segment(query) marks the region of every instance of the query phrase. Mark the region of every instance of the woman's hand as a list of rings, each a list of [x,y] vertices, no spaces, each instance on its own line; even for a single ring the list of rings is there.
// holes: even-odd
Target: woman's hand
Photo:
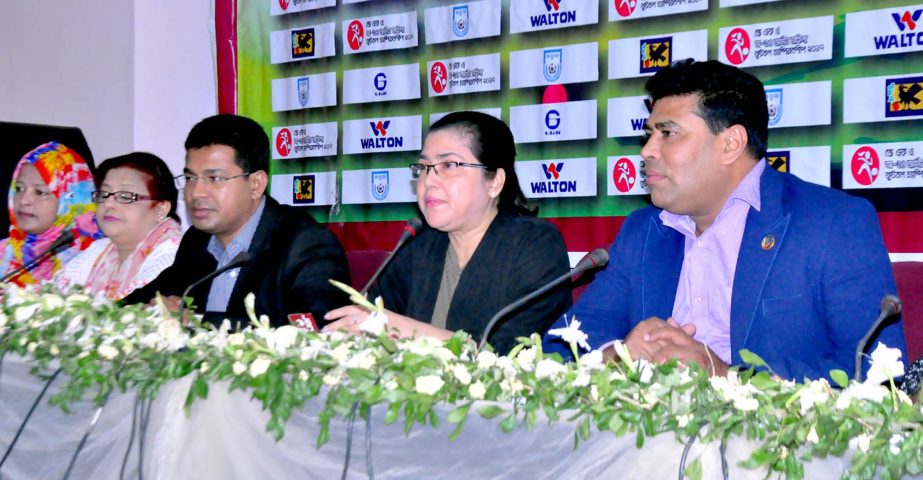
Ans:
[[[401,338],[412,338],[419,335],[424,335],[443,340],[451,338],[454,332],[438,328],[431,325],[385,309],[383,313],[387,319],[386,332],[394,333]],[[352,335],[358,334],[362,331],[360,327],[362,323],[371,314],[367,309],[352,305],[330,311],[325,315],[324,320],[333,321],[321,330],[326,333],[341,330]]]

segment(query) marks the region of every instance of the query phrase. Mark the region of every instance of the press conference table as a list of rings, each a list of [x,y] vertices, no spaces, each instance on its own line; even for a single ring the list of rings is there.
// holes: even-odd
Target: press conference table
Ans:
[[[131,449],[126,460],[136,404],[134,393],[112,393],[69,478],[82,479],[118,479],[124,466],[124,478],[165,479],[243,479],[272,478],[329,479],[341,476],[346,449],[347,421],[338,418],[331,422],[330,441],[319,449],[314,445],[319,431],[318,416],[324,404],[323,397],[314,398],[287,421],[285,437],[277,443],[265,429],[269,416],[245,391],[228,392],[225,384],[210,385],[208,399],[195,401],[187,414],[184,409],[189,380],[168,383],[153,403],[140,456],[138,430],[131,442]],[[408,435],[403,432],[403,419],[388,426],[384,422],[385,407],[373,408],[370,423],[372,468],[377,479],[407,479],[628,478],[649,479],[676,478],[683,447],[671,433],[647,439],[642,449],[636,448],[634,434],[619,438],[610,433],[596,431],[575,450],[573,424],[540,422],[532,432],[522,428],[503,434],[496,420],[483,419],[473,411],[457,441],[447,439],[455,426],[443,421],[451,406],[440,406],[440,427],[415,425]],[[89,402],[77,403],[69,415],[46,402],[55,389],[53,384],[0,471],[0,479],[62,479],[79,441],[89,427],[97,408]],[[3,361],[0,382],[0,452],[5,452],[20,423],[45,382],[31,375],[24,359],[9,356]],[[366,422],[358,416],[353,426],[352,452],[348,478],[367,478]],[[740,469],[736,463],[748,457],[753,445],[744,439],[732,439],[726,449],[731,479],[764,479],[764,472]],[[719,445],[696,443],[691,448],[688,461],[700,457],[704,478],[721,478]],[[805,465],[805,479],[838,478],[846,467],[848,458],[817,459]]]

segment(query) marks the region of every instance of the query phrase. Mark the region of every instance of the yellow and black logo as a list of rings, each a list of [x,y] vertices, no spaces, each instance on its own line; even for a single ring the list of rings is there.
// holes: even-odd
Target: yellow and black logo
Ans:
[[[769,166],[777,171],[786,173],[790,172],[790,151],[766,151],[766,160]]]
[[[293,204],[297,205],[310,204],[315,204],[315,175],[299,175],[294,177],[293,182]]]
[[[315,54],[315,31],[313,27],[309,28],[291,30],[292,58],[297,59],[313,57]]]
[[[643,74],[655,72],[660,69],[670,65],[672,58],[672,36],[664,37],[644,39],[640,40],[640,52],[641,52],[639,72]]]
[[[923,117],[923,76],[916,76],[912,77],[895,78],[886,80],[886,98],[885,113],[886,117]]]

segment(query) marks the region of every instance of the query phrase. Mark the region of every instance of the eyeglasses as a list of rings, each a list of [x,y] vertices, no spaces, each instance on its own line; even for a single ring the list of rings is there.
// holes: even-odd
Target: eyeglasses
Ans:
[[[92,191],[91,198],[93,202],[101,204],[106,202],[111,197],[113,197],[116,203],[123,204],[131,204],[141,200],[152,200],[154,197],[147,195],[141,195],[133,192],[125,191],[108,192],[106,191]]]
[[[184,188],[185,185],[199,183],[209,186],[221,186],[232,179],[248,177],[252,172],[248,172],[232,176],[221,176],[213,175],[199,176],[187,174],[184,174],[174,177],[179,188]]]
[[[461,167],[488,169],[487,166],[480,164],[450,161],[431,164],[415,163],[409,165],[413,179],[417,179],[427,173],[431,170],[435,172],[437,176],[450,177],[457,175],[461,172]]]

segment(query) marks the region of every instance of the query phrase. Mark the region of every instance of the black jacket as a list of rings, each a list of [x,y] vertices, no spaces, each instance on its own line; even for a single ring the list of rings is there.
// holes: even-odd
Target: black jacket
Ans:
[[[447,329],[467,331],[477,341],[491,317],[504,307],[570,270],[567,251],[561,235],[553,225],[541,219],[500,213],[493,221],[463,271],[451,302],[447,320]],[[448,234],[425,226],[395,257],[371,292],[370,298],[382,295],[386,308],[423,322],[431,322],[449,243]],[[571,290],[569,281],[498,322],[489,338],[489,343],[499,352],[505,354],[515,343],[515,338],[536,332],[540,334],[571,306]]]
[[[348,304],[348,297],[327,281],[332,278],[349,284],[349,272],[343,250],[336,237],[301,209],[283,205],[267,196],[265,207],[248,251],[252,257],[250,263],[242,268],[228,303],[227,312],[209,312],[204,319],[217,324],[226,317],[234,321],[248,322],[242,299],[250,292],[255,293],[255,308],[257,315],[266,314],[274,326],[289,324],[287,314],[311,312],[320,327],[323,323],[323,316],[327,311]],[[212,235],[192,227],[183,236],[174,263],[149,284],[131,293],[122,301],[127,304],[150,301],[158,291],[165,295],[180,295],[188,286],[216,269],[217,261],[206,249]],[[204,313],[212,281],[207,281],[190,292],[197,313]]]

